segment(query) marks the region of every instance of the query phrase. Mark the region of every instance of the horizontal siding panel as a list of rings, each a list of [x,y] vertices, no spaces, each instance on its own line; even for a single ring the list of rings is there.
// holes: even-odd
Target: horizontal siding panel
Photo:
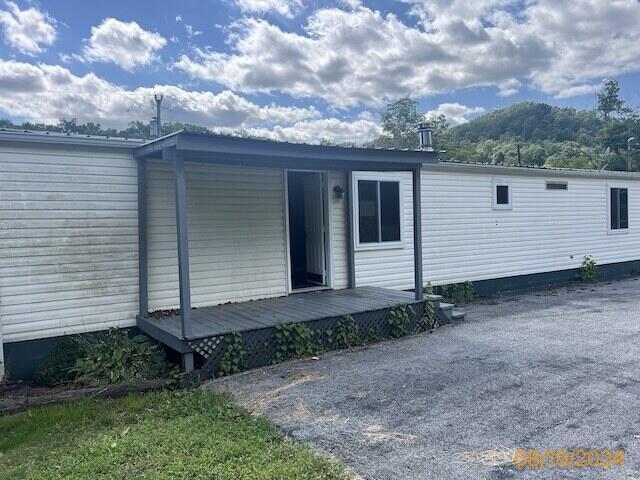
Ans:
[[[345,207],[347,202],[346,194],[340,199],[335,197],[333,193],[335,187],[340,187],[344,193],[346,190],[346,173],[339,171],[331,171],[328,176],[329,180],[329,194],[330,224],[333,276],[333,288],[340,289],[348,287],[348,271],[346,217]]]
[[[374,286],[405,290],[414,288],[413,225],[413,197],[412,176],[411,172],[386,172],[381,175],[396,175],[403,178],[404,248],[365,250],[355,251],[356,275],[356,285],[361,286]]]
[[[593,255],[600,265],[640,259],[640,182],[623,180],[630,187],[630,229],[626,234],[608,235],[608,183],[619,183],[601,179],[586,179],[568,178],[569,191],[546,191],[546,182],[554,178],[532,177],[524,175],[496,176],[479,173],[455,173],[424,170],[423,175],[423,255],[425,280],[438,284],[481,280],[570,269],[579,267],[585,255]],[[513,208],[509,210],[493,210],[492,205],[493,178],[510,182]]]
[[[57,295],[49,298],[41,298],[36,301],[29,302],[28,299],[18,302],[8,304],[3,307],[6,312],[7,318],[2,321],[11,322],[10,316],[17,313],[22,313],[28,310],[35,312],[42,312],[66,309],[72,312],[75,308],[89,306],[112,305],[116,308],[122,304],[130,304],[132,305],[138,301],[138,292],[132,293],[130,288],[123,288],[120,292],[114,291],[106,292],[102,292],[98,295],[94,294],[78,294],[66,296]],[[138,311],[133,311],[131,320],[133,321]]]
[[[243,168],[209,165],[186,162],[186,171],[191,289],[193,307],[285,295],[286,291],[286,262],[285,255],[283,171],[277,169]],[[175,308],[179,305],[178,278],[173,172],[169,162],[155,161],[148,164],[148,171],[149,287],[149,310]]]
[[[67,171],[59,173],[36,173],[32,172],[28,174],[28,178],[34,182],[58,184],[84,184],[88,185],[101,184],[129,185],[129,175],[106,175],[97,173],[79,174],[76,172],[70,173],[67,168]],[[5,183],[10,185],[14,182],[24,182],[27,177],[24,172],[0,172],[0,182]]]
[[[2,146],[0,152],[0,314],[5,343],[105,329],[111,326],[127,326],[135,324],[138,298],[137,253],[137,167],[131,155],[126,153],[105,153],[100,150],[68,150],[48,146],[24,148]]]

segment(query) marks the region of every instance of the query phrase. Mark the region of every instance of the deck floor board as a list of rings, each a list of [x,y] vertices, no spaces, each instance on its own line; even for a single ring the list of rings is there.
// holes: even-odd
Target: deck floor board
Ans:
[[[188,340],[217,336],[233,332],[239,332],[272,327],[280,324],[296,322],[306,322],[323,318],[336,317],[389,308],[401,303],[406,304],[414,302],[414,293],[374,287],[359,287],[355,289],[314,291],[294,294],[288,296],[206,307],[192,309],[192,334]],[[155,329],[182,340],[180,315],[171,315],[158,318],[151,316],[143,320]]]

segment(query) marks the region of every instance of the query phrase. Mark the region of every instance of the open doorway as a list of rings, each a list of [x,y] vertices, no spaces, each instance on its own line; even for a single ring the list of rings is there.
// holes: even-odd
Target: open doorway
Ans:
[[[327,277],[327,263],[325,193],[325,174],[318,172],[296,171],[288,171],[287,180],[290,270],[291,286],[292,291],[322,287],[328,286]]]

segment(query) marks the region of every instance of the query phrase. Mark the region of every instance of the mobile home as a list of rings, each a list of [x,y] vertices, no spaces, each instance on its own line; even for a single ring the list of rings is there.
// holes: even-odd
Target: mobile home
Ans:
[[[60,336],[136,326],[183,354],[186,369],[191,368],[194,355],[208,354],[224,332],[281,321],[369,311],[399,303],[421,302],[424,284],[438,285],[472,281],[481,293],[573,278],[586,255],[593,256],[603,274],[621,275],[640,270],[640,174],[629,173],[513,167],[440,162],[432,150],[406,151],[305,145],[180,132],[145,143],[137,140],[6,130],[0,132],[0,340],[11,375],[23,376]],[[164,310],[162,322],[152,313]]]

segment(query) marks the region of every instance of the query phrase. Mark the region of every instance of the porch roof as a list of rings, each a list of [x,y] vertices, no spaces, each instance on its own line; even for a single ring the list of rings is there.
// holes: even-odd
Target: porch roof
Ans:
[[[173,150],[175,154],[187,160],[210,163],[281,168],[314,168],[362,170],[412,170],[425,164],[438,162],[437,152],[431,151],[383,149],[302,144],[236,137],[225,135],[198,133],[182,130],[148,142],[134,149],[135,158],[162,158],[162,150]]]

